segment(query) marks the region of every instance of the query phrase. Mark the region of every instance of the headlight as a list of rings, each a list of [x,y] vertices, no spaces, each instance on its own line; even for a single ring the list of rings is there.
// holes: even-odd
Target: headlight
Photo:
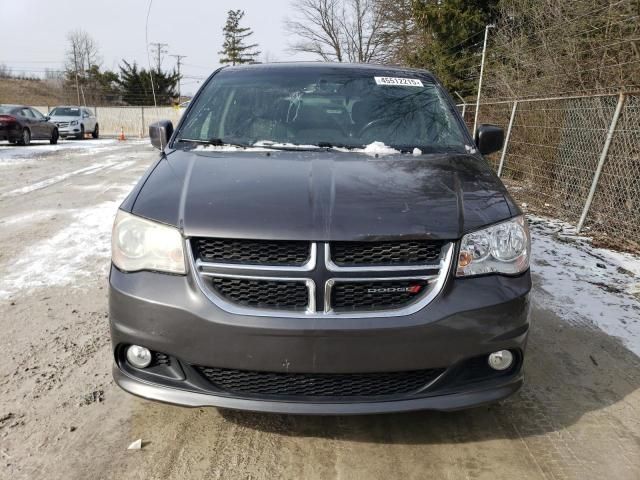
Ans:
[[[184,255],[183,240],[178,229],[142,218],[119,210],[114,223],[112,235],[112,260],[115,266],[122,271],[129,272],[144,270],[149,270],[180,274],[186,274]]]
[[[523,215],[478,231],[467,234],[462,239],[458,261],[457,276],[470,276],[490,273],[517,274],[523,272],[529,268],[530,249],[530,237],[527,223]]]
[[[71,126],[78,125],[78,120],[74,120],[70,122],[70,124]]]

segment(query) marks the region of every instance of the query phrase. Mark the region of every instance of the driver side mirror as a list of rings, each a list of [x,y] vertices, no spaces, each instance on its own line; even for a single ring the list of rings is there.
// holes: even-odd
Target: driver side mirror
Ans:
[[[474,139],[480,153],[484,155],[496,152],[500,150],[504,143],[504,130],[496,125],[486,124],[480,124],[476,130]]]
[[[170,138],[173,133],[173,126],[171,121],[167,120],[161,120],[154,123],[149,126],[149,135],[152,146],[162,151],[167,145]]]
[[[44,120],[48,122],[49,120],[50,122],[51,117],[49,115],[45,115],[47,116],[44,116]]]

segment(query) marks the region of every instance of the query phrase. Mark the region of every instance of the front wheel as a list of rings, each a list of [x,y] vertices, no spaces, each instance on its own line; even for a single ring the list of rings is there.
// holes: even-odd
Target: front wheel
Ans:
[[[28,128],[24,128],[22,134],[21,138],[18,140],[18,144],[24,146],[26,146],[30,144],[31,138],[31,134]]]
[[[99,138],[99,125],[96,123],[95,127],[92,133],[92,138],[97,139]]]
[[[75,137],[79,140],[83,140],[85,138],[85,134],[84,125],[81,125],[81,130],[77,137]]]
[[[50,144],[54,145],[57,144],[59,138],[59,134],[58,129],[54,129],[52,133],[52,135],[50,139]]]

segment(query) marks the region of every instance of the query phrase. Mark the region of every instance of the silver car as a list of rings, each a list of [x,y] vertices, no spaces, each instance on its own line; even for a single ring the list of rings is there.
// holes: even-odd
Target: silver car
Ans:
[[[57,125],[60,137],[74,137],[78,139],[84,139],[86,134],[90,133],[94,139],[99,138],[99,125],[96,117],[92,111],[86,107],[72,106],[57,106],[49,113],[50,121]]]

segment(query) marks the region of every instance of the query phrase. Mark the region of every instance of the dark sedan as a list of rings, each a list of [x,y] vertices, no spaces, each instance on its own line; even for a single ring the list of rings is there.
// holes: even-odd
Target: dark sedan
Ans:
[[[59,137],[58,129],[56,125],[48,121],[48,117],[46,117],[36,109],[32,107],[21,105],[0,105],[0,141],[4,140],[21,145],[29,145],[32,140],[48,140],[52,144],[56,144]]]

